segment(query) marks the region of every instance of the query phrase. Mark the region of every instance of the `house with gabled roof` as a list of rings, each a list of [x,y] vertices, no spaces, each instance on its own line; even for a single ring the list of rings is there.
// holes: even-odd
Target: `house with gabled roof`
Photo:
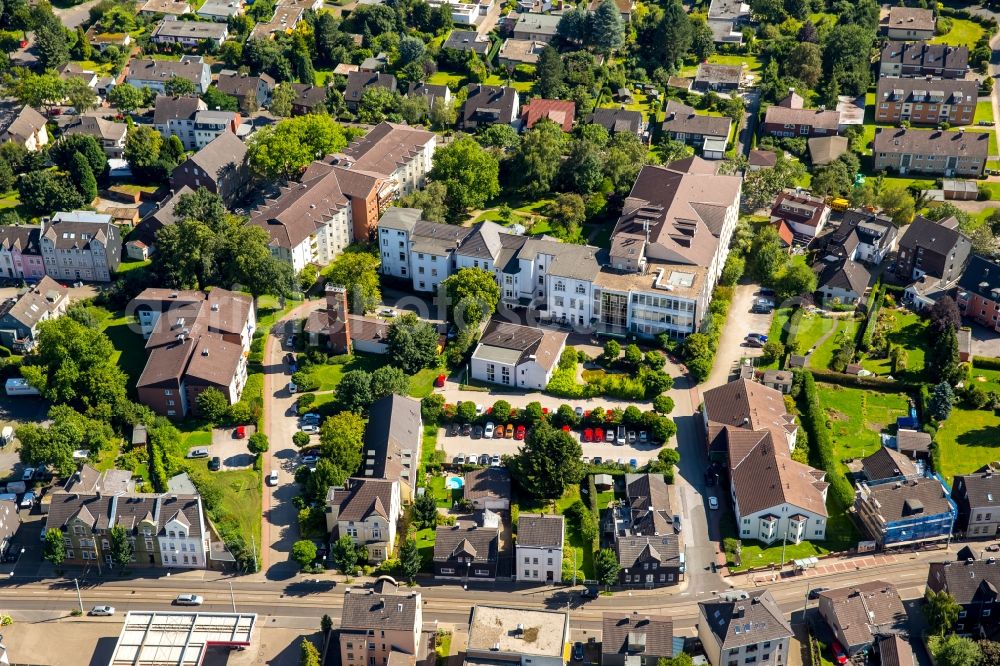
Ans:
[[[615,544],[615,552],[620,566],[619,579],[620,584],[627,587],[643,587],[649,589],[662,586],[678,584],[682,580],[685,570],[685,557],[681,550],[679,538],[676,534],[670,534],[645,536],[639,535],[630,535],[619,538]]]
[[[46,120],[44,116],[33,108],[26,105],[18,106],[11,102],[0,103],[0,143],[13,142],[23,147],[30,152],[37,152],[50,142],[46,127]]]
[[[1000,530],[1000,474],[993,465],[986,465],[973,473],[954,476],[951,497],[957,507],[957,515],[955,527],[956,532],[972,538],[994,538]]]
[[[698,634],[710,663],[714,666],[726,666],[733,662],[737,664],[758,663],[787,664],[790,659],[790,642],[794,632],[769,590],[755,589],[750,591],[729,590],[708,601],[699,602]]]
[[[473,379],[508,386],[542,389],[547,385],[555,370],[566,342],[567,334],[563,332],[526,326],[493,320],[487,327],[471,357],[471,372]]]
[[[522,582],[552,584],[562,581],[562,566],[565,537],[564,517],[560,515],[521,513],[517,521],[516,563],[517,581]]]
[[[402,587],[390,576],[380,576],[370,588],[348,588],[344,595],[341,624],[338,634],[341,662],[345,666],[369,666],[373,658],[376,664],[391,664],[395,666],[414,666],[418,661],[423,663],[423,649],[427,648],[426,641],[422,642],[423,610],[421,592]],[[369,639],[375,636],[379,639],[373,645]]]
[[[965,317],[991,330],[1000,332],[1000,264],[980,255],[973,255],[958,282],[958,292],[956,302],[960,310]]]
[[[396,534],[396,526],[401,514],[400,484],[398,480],[371,478],[350,478],[343,488],[329,488],[325,506],[327,528],[332,542],[344,536],[349,536],[355,544],[366,548],[369,562],[380,563],[392,555]]]
[[[879,548],[910,546],[922,543],[944,540],[950,538],[957,512],[957,507],[942,482],[937,477],[920,477],[907,480],[875,484],[859,483],[854,505],[858,521],[871,540],[875,541]]]
[[[921,475],[920,471],[910,458],[896,450],[883,446],[861,460],[862,473],[867,481],[872,484],[897,481],[916,478]]]
[[[70,300],[67,288],[47,276],[43,276],[38,282],[0,304],[0,344],[17,353],[23,353],[32,349],[35,345],[35,339],[38,323],[61,317],[69,306]]]
[[[926,589],[937,593],[944,592],[952,596],[961,608],[953,630],[960,635],[977,638],[995,636],[1000,628],[1000,566],[1000,559],[993,558],[981,559],[961,554],[957,560],[930,563],[926,583]]]
[[[452,526],[441,525],[436,528],[434,546],[433,562],[435,579],[495,580],[499,571],[501,519],[499,515],[487,509],[478,512],[470,519],[460,519]]]
[[[683,637],[674,637],[673,621],[665,615],[640,614],[637,610],[631,613],[623,612],[604,612],[602,619],[602,648],[601,664],[605,666],[657,666],[660,659],[670,659],[680,654],[683,644]]]
[[[893,584],[885,581],[870,581],[820,592],[818,602],[819,612],[845,651],[852,656],[860,652],[870,650],[880,636],[903,633],[907,631],[908,621],[907,614],[897,590]]]
[[[740,538],[758,540],[768,544],[787,537],[790,543],[824,539],[827,519],[826,498],[828,486],[824,472],[792,459],[799,427],[785,406],[783,393],[747,379],[739,379],[705,392],[702,408],[710,456],[725,463],[729,471],[730,490]]]
[[[369,420],[365,431],[362,467],[359,477],[399,481],[401,499],[405,502],[412,501],[417,483],[417,473],[421,458],[422,427],[420,402],[410,397],[393,394],[375,401],[369,409]]]
[[[171,174],[171,187],[176,191],[186,186],[194,190],[203,187],[212,192],[218,194],[226,205],[231,205],[247,193],[251,185],[253,177],[248,161],[246,144],[230,132],[223,132],[193,155],[176,167]]]

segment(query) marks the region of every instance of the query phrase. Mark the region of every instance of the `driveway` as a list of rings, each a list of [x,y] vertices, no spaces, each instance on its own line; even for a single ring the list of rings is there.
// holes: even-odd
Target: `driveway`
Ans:
[[[977,324],[970,324],[972,331],[972,352],[974,356],[993,357],[1000,357],[1000,333],[995,332]]]
[[[762,355],[762,349],[743,346],[747,333],[754,332],[768,334],[773,314],[752,314],[751,309],[756,293],[761,287],[756,284],[741,284],[736,287],[726,323],[721,336],[712,372],[709,379],[699,388],[704,391],[727,383],[743,357],[756,358]]]
[[[300,491],[293,478],[300,454],[291,439],[298,428],[298,421],[294,395],[287,391],[288,379],[283,357],[289,351],[284,342],[294,330],[296,320],[309,316],[309,312],[323,306],[324,301],[316,300],[302,304],[275,325],[267,339],[264,360],[265,431],[269,439],[270,449],[264,460],[264,478],[273,470],[278,470],[278,484],[273,487],[265,484],[263,499],[262,552],[262,570],[267,578],[279,580],[289,578],[297,573],[299,567],[288,559],[292,544],[298,539],[298,511],[292,501]]]
[[[65,8],[53,7],[54,14],[59,17],[63,25],[70,29],[74,29],[84,23],[89,17],[89,10],[93,7],[98,4],[100,0],[89,0],[80,4]]]
[[[212,430],[212,443],[209,449],[209,456],[218,456],[221,460],[223,469],[241,469],[251,467],[254,459],[247,448],[247,440],[255,431],[255,425],[246,425],[246,438],[236,439],[234,428],[216,428]]]

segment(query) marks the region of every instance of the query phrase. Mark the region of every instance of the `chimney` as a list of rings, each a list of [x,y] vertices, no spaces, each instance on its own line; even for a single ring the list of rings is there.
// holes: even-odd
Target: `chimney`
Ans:
[[[347,292],[345,288],[328,284],[325,291],[330,328],[329,341],[330,347],[338,353],[343,354],[351,353],[351,338]]]

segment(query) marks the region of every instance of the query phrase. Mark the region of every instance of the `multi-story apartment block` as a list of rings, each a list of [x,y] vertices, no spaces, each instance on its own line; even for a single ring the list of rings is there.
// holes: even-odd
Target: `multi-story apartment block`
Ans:
[[[400,481],[374,478],[354,478],[347,481],[344,488],[329,488],[326,500],[326,520],[327,530],[334,541],[343,536],[349,536],[356,545],[366,547],[369,562],[379,563],[390,557],[394,549],[397,523],[401,514]]]
[[[702,408],[710,457],[724,463],[729,468],[730,490],[740,538],[755,539],[769,544],[785,539],[792,544],[807,540],[823,540],[828,516],[826,498],[828,486],[824,472],[792,459],[791,454],[796,445],[798,429],[794,416],[786,411],[783,392],[746,379],[739,379],[705,392]]]
[[[121,235],[110,215],[83,211],[59,212],[50,220],[43,218],[39,243],[47,275],[58,280],[75,281],[83,280],[109,282],[120,264],[122,243]]]
[[[564,517],[559,515],[531,514],[519,514],[517,531],[516,556],[517,581],[551,584],[560,582],[562,578],[562,566],[565,535]]]
[[[957,516],[955,526],[956,533],[971,538],[995,538],[1000,530],[1000,475],[992,465],[988,465],[971,474],[955,475],[951,497],[957,507]]]
[[[867,534],[880,548],[897,547],[950,538],[957,512],[956,506],[942,482],[932,477],[923,477],[909,480],[875,484],[859,483],[855,501],[856,516]]]
[[[40,235],[41,227],[35,226],[11,225],[0,226],[0,277],[20,279],[30,281],[38,280],[45,275],[45,266],[40,247]]]
[[[200,497],[196,495],[135,493],[131,488],[130,473],[112,469],[100,474],[85,465],[70,481],[65,489],[53,493],[46,521],[46,531],[59,529],[63,532],[67,564],[108,566],[112,564],[110,534],[112,527],[120,525],[126,528],[134,550],[132,562],[140,567],[159,566],[173,568],[205,568],[209,567],[210,537]]]
[[[247,145],[229,131],[220,134],[213,140],[175,168],[171,174],[171,185],[174,192],[188,186],[192,191],[202,187],[220,196],[226,205],[231,205],[247,193],[253,180],[253,176],[247,158]]]
[[[369,410],[369,419],[365,432],[363,461],[359,477],[398,481],[400,496],[403,502],[412,502],[416,492],[417,472],[421,458],[422,424],[420,402],[409,397],[395,394],[376,400]]]
[[[344,595],[341,625],[338,635],[340,654],[340,663],[346,666],[387,666],[390,660],[394,666],[413,666],[422,659],[421,648],[426,646],[421,644],[422,623],[422,596],[420,592],[402,588],[389,576],[381,576],[371,588],[349,588]]]
[[[971,240],[958,229],[958,221],[954,218],[938,221],[933,221],[918,215],[911,224],[907,226],[899,242],[895,272],[898,279],[907,282],[925,277],[934,278],[949,286],[960,279],[971,253]]]
[[[239,400],[247,378],[247,357],[256,323],[252,297],[216,288],[209,293],[160,289],[146,289],[129,304],[129,311],[135,313],[145,338],[149,356],[137,386],[138,400],[160,414],[170,417],[182,417],[191,412],[197,413],[197,395],[207,388],[216,388],[233,404]]]
[[[38,323],[63,316],[70,303],[68,289],[51,278],[44,276],[26,291],[6,300],[0,304],[0,344],[17,353],[29,352],[34,346]]]
[[[836,111],[823,108],[815,109],[806,109],[802,97],[790,91],[787,96],[776,104],[767,108],[762,128],[766,134],[782,137],[820,137],[838,135],[841,115]]]
[[[238,133],[243,120],[238,112],[208,110],[206,104],[197,97],[170,97],[158,94],[155,103],[153,126],[165,139],[177,135],[186,150],[200,150],[206,146],[223,133]]]
[[[166,83],[174,77],[182,78],[191,82],[194,86],[197,94],[203,94],[211,84],[211,69],[201,56],[182,56],[179,61],[144,59],[134,59],[127,67],[126,82],[136,87],[149,89],[159,94],[164,94]]]
[[[975,132],[877,128],[874,143],[874,166],[876,171],[889,171],[904,175],[912,173],[945,176],[962,176],[981,177],[988,157],[989,132]]]
[[[790,661],[789,647],[793,632],[783,613],[768,590],[757,589],[748,592],[732,590],[723,593],[716,599],[699,603],[698,635],[702,643],[711,666],[747,666],[759,664],[782,666]]]
[[[926,42],[911,42],[889,41],[881,51],[880,64],[880,76],[885,77],[922,78],[928,76],[950,79],[962,79],[968,70],[969,50],[967,46],[953,46],[945,44],[933,44]]]
[[[151,39],[156,44],[177,44],[189,48],[198,47],[207,42],[211,43],[218,47],[225,41],[229,34],[227,24],[223,22],[191,21],[182,21],[168,16],[154,28]]]
[[[875,119],[881,123],[892,123],[909,122],[915,124],[938,124],[965,125],[973,123],[978,97],[978,83],[972,80],[961,80],[925,78],[885,78],[879,78],[876,96]]]
[[[964,316],[991,330],[1000,332],[1000,264],[978,255],[974,255],[959,280],[957,303]]]
[[[993,558],[985,559],[966,558],[964,554],[957,561],[930,562],[926,584],[927,590],[935,592],[946,592],[961,606],[954,627],[956,634],[978,638],[994,635],[1000,622],[1000,559]]]

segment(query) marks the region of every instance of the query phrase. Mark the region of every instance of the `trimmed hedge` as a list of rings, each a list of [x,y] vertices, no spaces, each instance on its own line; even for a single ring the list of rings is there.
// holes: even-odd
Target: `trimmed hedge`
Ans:
[[[815,380],[811,372],[803,371],[802,392],[800,399],[801,420],[808,434],[810,445],[810,454],[811,464],[826,471],[828,480],[834,499],[840,506],[847,507],[852,506],[854,499],[854,490],[841,470],[834,452],[832,435],[827,423],[827,418],[819,399]]]
[[[919,390],[920,384],[913,383],[890,379],[880,376],[863,376],[846,374],[828,370],[812,369],[812,374],[821,381],[842,386],[891,392],[909,392]]]
[[[1000,358],[973,356],[973,368],[984,369],[1000,370]]]

